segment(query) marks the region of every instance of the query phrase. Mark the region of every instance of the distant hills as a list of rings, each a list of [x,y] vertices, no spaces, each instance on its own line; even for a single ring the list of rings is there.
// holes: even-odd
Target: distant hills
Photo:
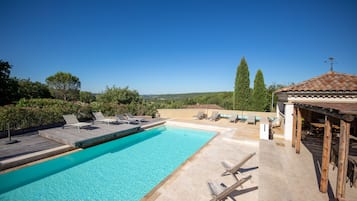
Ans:
[[[192,98],[200,96],[212,96],[224,93],[228,93],[226,92],[198,92],[196,93],[187,93],[171,94],[167,94],[149,95],[142,95],[143,98],[147,100],[153,100],[151,99],[160,100],[180,100],[188,98]]]

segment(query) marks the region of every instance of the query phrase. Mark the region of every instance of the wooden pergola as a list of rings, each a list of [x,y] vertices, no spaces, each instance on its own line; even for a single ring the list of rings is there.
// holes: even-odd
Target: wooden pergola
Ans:
[[[294,103],[292,142],[292,147],[295,147],[296,153],[300,154],[300,150],[302,127],[302,110],[307,110],[321,114],[325,116],[324,127],[323,147],[322,152],[321,174],[320,187],[320,192],[326,193],[328,186],[328,175],[330,159],[332,132],[332,125],[331,118],[339,119],[340,123],[339,143],[338,158],[338,167],[336,191],[335,197],[340,201],[345,199],[345,187],[348,162],[349,148],[350,133],[351,124],[357,119],[357,103],[320,103],[312,102],[310,103]]]

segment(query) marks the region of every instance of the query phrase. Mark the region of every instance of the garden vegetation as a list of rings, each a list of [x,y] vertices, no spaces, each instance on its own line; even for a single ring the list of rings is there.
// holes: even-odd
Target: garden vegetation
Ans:
[[[248,65],[243,57],[240,66],[244,66],[244,73],[237,69],[237,76],[241,76],[236,83],[234,92],[222,92],[200,93],[157,95],[140,95],[136,90],[132,90],[127,87],[107,87],[101,94],[94,94],[90,92],[80,90],[81,84],[79,78],[69,73],[63,72],[59,72],[48,77],[45,84],[40,83],[14,77],[10,77],[11,65],[7,62],[0,60],[0,132],[9,129],[13,130],[43,127],[51,125],[55,126],[65,124],[62,115],[67,114],[75,114],[79,120],[85,121],[93,119],[92,112],[101,111],[104,115],[109,116],[125,113],[131,113],[135,115],[145,115],[154,117],[157,113],[157,110],[162,108],[171,109],[183,108],[188,105],[207,104],[215,104],[220,106],[225,109],[240,109],[262,111],[270,111],[271,93],[283,85],[272,85],[265,89],[263,74],[260,70],[257,72],[254,89],[247,88],[246,83],[242,92],[236,92],[242,85],[240,79],[246,82],[247,70],[249,77]],[[247,93],[244,96],[245,103],[243,108],[240,103],[235,101],[240,100],[239,93]],[[251,101],[259,98],[259,101]]]

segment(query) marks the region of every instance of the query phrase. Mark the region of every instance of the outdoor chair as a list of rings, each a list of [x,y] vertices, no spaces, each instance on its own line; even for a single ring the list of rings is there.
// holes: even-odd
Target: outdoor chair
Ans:
[[[218,120],[220,115],[219,114],[217,111],[214,111],[208,119],[212,121],[217,121]]]
[[[209,190],[210,190],[212,198],[211,201],[221,201],[227,199],[228,196],[240,186],[247,181],[253,177],[250,175],[237,181],[232,185],[228,187],[222,185],[211,181],[209,182],[207,182]]]
[[[279,127],[280,127],[281,123],[281,119],[279,118],[277,118],[273,120],[271,124],[272,124],[272,128]]]
[[[129,121],[133,121],[142,122],[147,121],[143,118],[140,118],[136,117],[129,113],[126,113],[125,115]]]
[[[138,124],[139,122],[135,120],[128,120],[124,115],[118,114],[117,116],[116,114],[117,122],[121,123],[134,124]]]
[[[205,116],[204,112],[200,111],[195,115],[193,116],[194,118],[200,120],[205,118]]]
[[[251,153],[241,160],[239,163],[235,164],[235,165],[228,161],[222,161],[221,163],[224,168],[225,168],[225,172],[223,172],[221,176],[229,175],[230,173],[236,180],[240,179],[236,176],[236,174],[239,175],[240,173],[239,169],[250,159],[256,154],[255,152],[253,153]]]
[[[247,123],[250,124],[254,124],[255,126],[256,122],[256,117],[254,116],[249,115],[247,118]]]
[[[79,122],[75,115],[73,114],[69,114],[67,115],[63,115],[63,117],[66,123],[63,127],[63,128],[66,127],[75,127],[79,130],[77,131],[80,132],[80,128],[87,127],[88,127],[92,125],[92,123],[83,122]]]
[[[115,119],[107,118],[103,117],[105,116],[101,113],[103,112],[93,112],[94,118],[95,116],[95,121],[103,123],[107,123],[108,126],[109,124],[110,123],[115,123],[119,122]]]
[[[236,114],[234,114],[230,116],[229,121],[233,123],[236,123],[238,119],[238,115]]]

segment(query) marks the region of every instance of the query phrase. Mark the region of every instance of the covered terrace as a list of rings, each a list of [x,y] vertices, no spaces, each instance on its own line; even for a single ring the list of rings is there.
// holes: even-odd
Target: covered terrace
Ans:
[[[319,168],[320,173],[319,188],[320,192],[325,193],[328,191],[329,179],[329,165],[332,159],[336,158],[335,164],[338,168],[337,173],[336,187],[334,195],[335,199],[339,201],[348,200],[346,197],[346,189],[350,185],[346,185],[348,178],[351,183],[350,188],[356,188],[357,168],[357,151],[356,153],[357,145],[357,122],[357,103],[334,103],[310,102],[300,103],[294,103],[293,116],[292,147],[294,147],[298,155],[300,152],[301,141],[305,134],[306,135],[312,134],[310,128],[320,127],[323,140],[322,149],[321,164]],[[319,115],[324,118],[318,122],[312,122],[317,119],[310,117],[315,115]]]

